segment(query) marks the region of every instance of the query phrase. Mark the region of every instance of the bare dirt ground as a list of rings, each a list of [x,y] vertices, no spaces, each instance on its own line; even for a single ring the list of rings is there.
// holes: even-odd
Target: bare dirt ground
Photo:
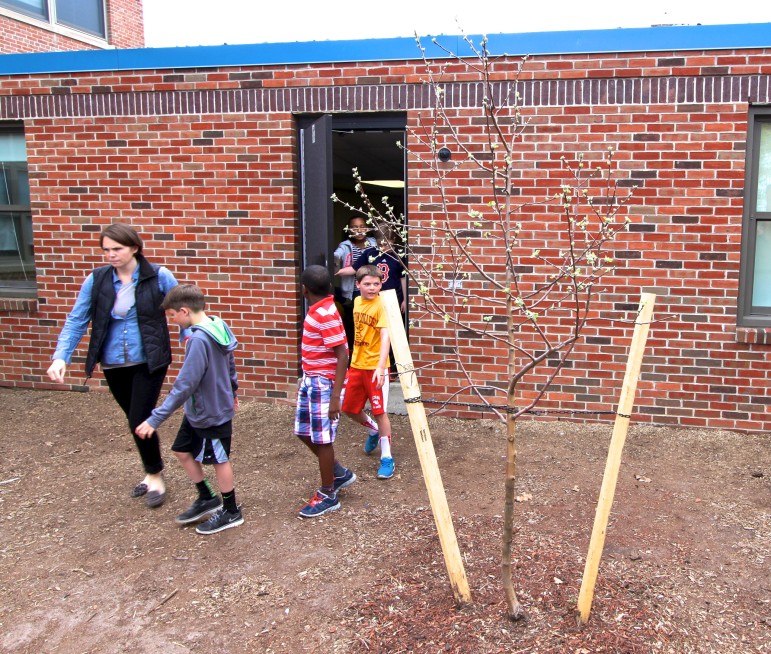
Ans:
[[[431,430],[473,597],[471,606],[455,607],[407,417],[393,417],[397,474],[390,482],[375,479],[376,461],[362,453],[363,436],[350,422],[342,425],[337,455],[360,479],[341,494],[343,509],[314,521],[301,521],[295,513],[317,487],[317,468],[308,451],[292,437],[293,407],[245,403],[236,418],[233,456],[238,494],[246,520],[244,526],[207,537],[175,525],[173,517],[189,506],[194,493],[171,453],[167,453],[167,503],[154,511],[128,493],[142,476],[120,412],[107,393],[57,393],[0,389],[0,526],[0,651],[10,653],[216,652],[223,653],[381,652],[534,653],[771,653],[771,435],[632,426],[629,432],[589,625],[577,630],[574,612],[612,425],[559,422],[519,422],[518,529],[515,535],[516,585],[529,616],[526,622],[508,623],[498,575],[505,443],[497,422],[430,418]],[[179,416],[161,432],[165,452],[170,446]]]

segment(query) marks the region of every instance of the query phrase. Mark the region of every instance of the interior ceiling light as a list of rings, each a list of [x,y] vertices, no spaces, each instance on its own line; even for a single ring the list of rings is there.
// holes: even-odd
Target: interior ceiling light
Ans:
[[[391,188],[404,188],[405,184],[403,180],[397,180],[361,180],[361,183],[370,185]]]

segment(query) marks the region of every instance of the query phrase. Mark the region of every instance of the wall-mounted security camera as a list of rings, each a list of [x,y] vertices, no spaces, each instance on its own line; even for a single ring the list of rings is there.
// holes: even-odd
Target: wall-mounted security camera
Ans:
[[[437,154],[438,158],[441,162],[446,162],[450,160],[452,155],[451,151],[447,147],[443,147],[438,150]]]

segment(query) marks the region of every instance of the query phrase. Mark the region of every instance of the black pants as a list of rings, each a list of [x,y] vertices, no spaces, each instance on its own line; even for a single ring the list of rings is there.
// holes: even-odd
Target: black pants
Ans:
[[[141,458],[146,474],[156,474],[162,471],[164,466],[160,450],[160,444],[157,432],[144,439],[138,437],[134,431],[136,427],[148,418],[156,405],[163,385],[167,369],[166,366],[150,374],[146,363],[134,366],[104,370],[104,375],[111,393],[127,417],[129,428]]]
[[[340,303],[342,310],[341,315],[346,335],[349,351],[349,356],[352,355],[354,342],[354,331],[353,302],[349,300]]]

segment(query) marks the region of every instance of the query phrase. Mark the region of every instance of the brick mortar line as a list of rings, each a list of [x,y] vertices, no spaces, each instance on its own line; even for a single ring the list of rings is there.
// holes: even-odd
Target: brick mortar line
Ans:
[[[427,109],[432,105],[429,88],[419,84],[397,84],[234,89],[167,90],[108,93],[57,93],[0,96],[0,119],[16,119],[262,113],[288,112],[293,113],[313,112],[332,113],[372,111],[405,111],[411,109]],[[502,81],[492,84],[498,99],[518,91],[524,107],[652,105],[657,104],[762,103],[771,101],[771,75],[709,76],[603,79]],[[449,109],[480,107],[485,91],[481,81],[445,83],[445,106]]]

